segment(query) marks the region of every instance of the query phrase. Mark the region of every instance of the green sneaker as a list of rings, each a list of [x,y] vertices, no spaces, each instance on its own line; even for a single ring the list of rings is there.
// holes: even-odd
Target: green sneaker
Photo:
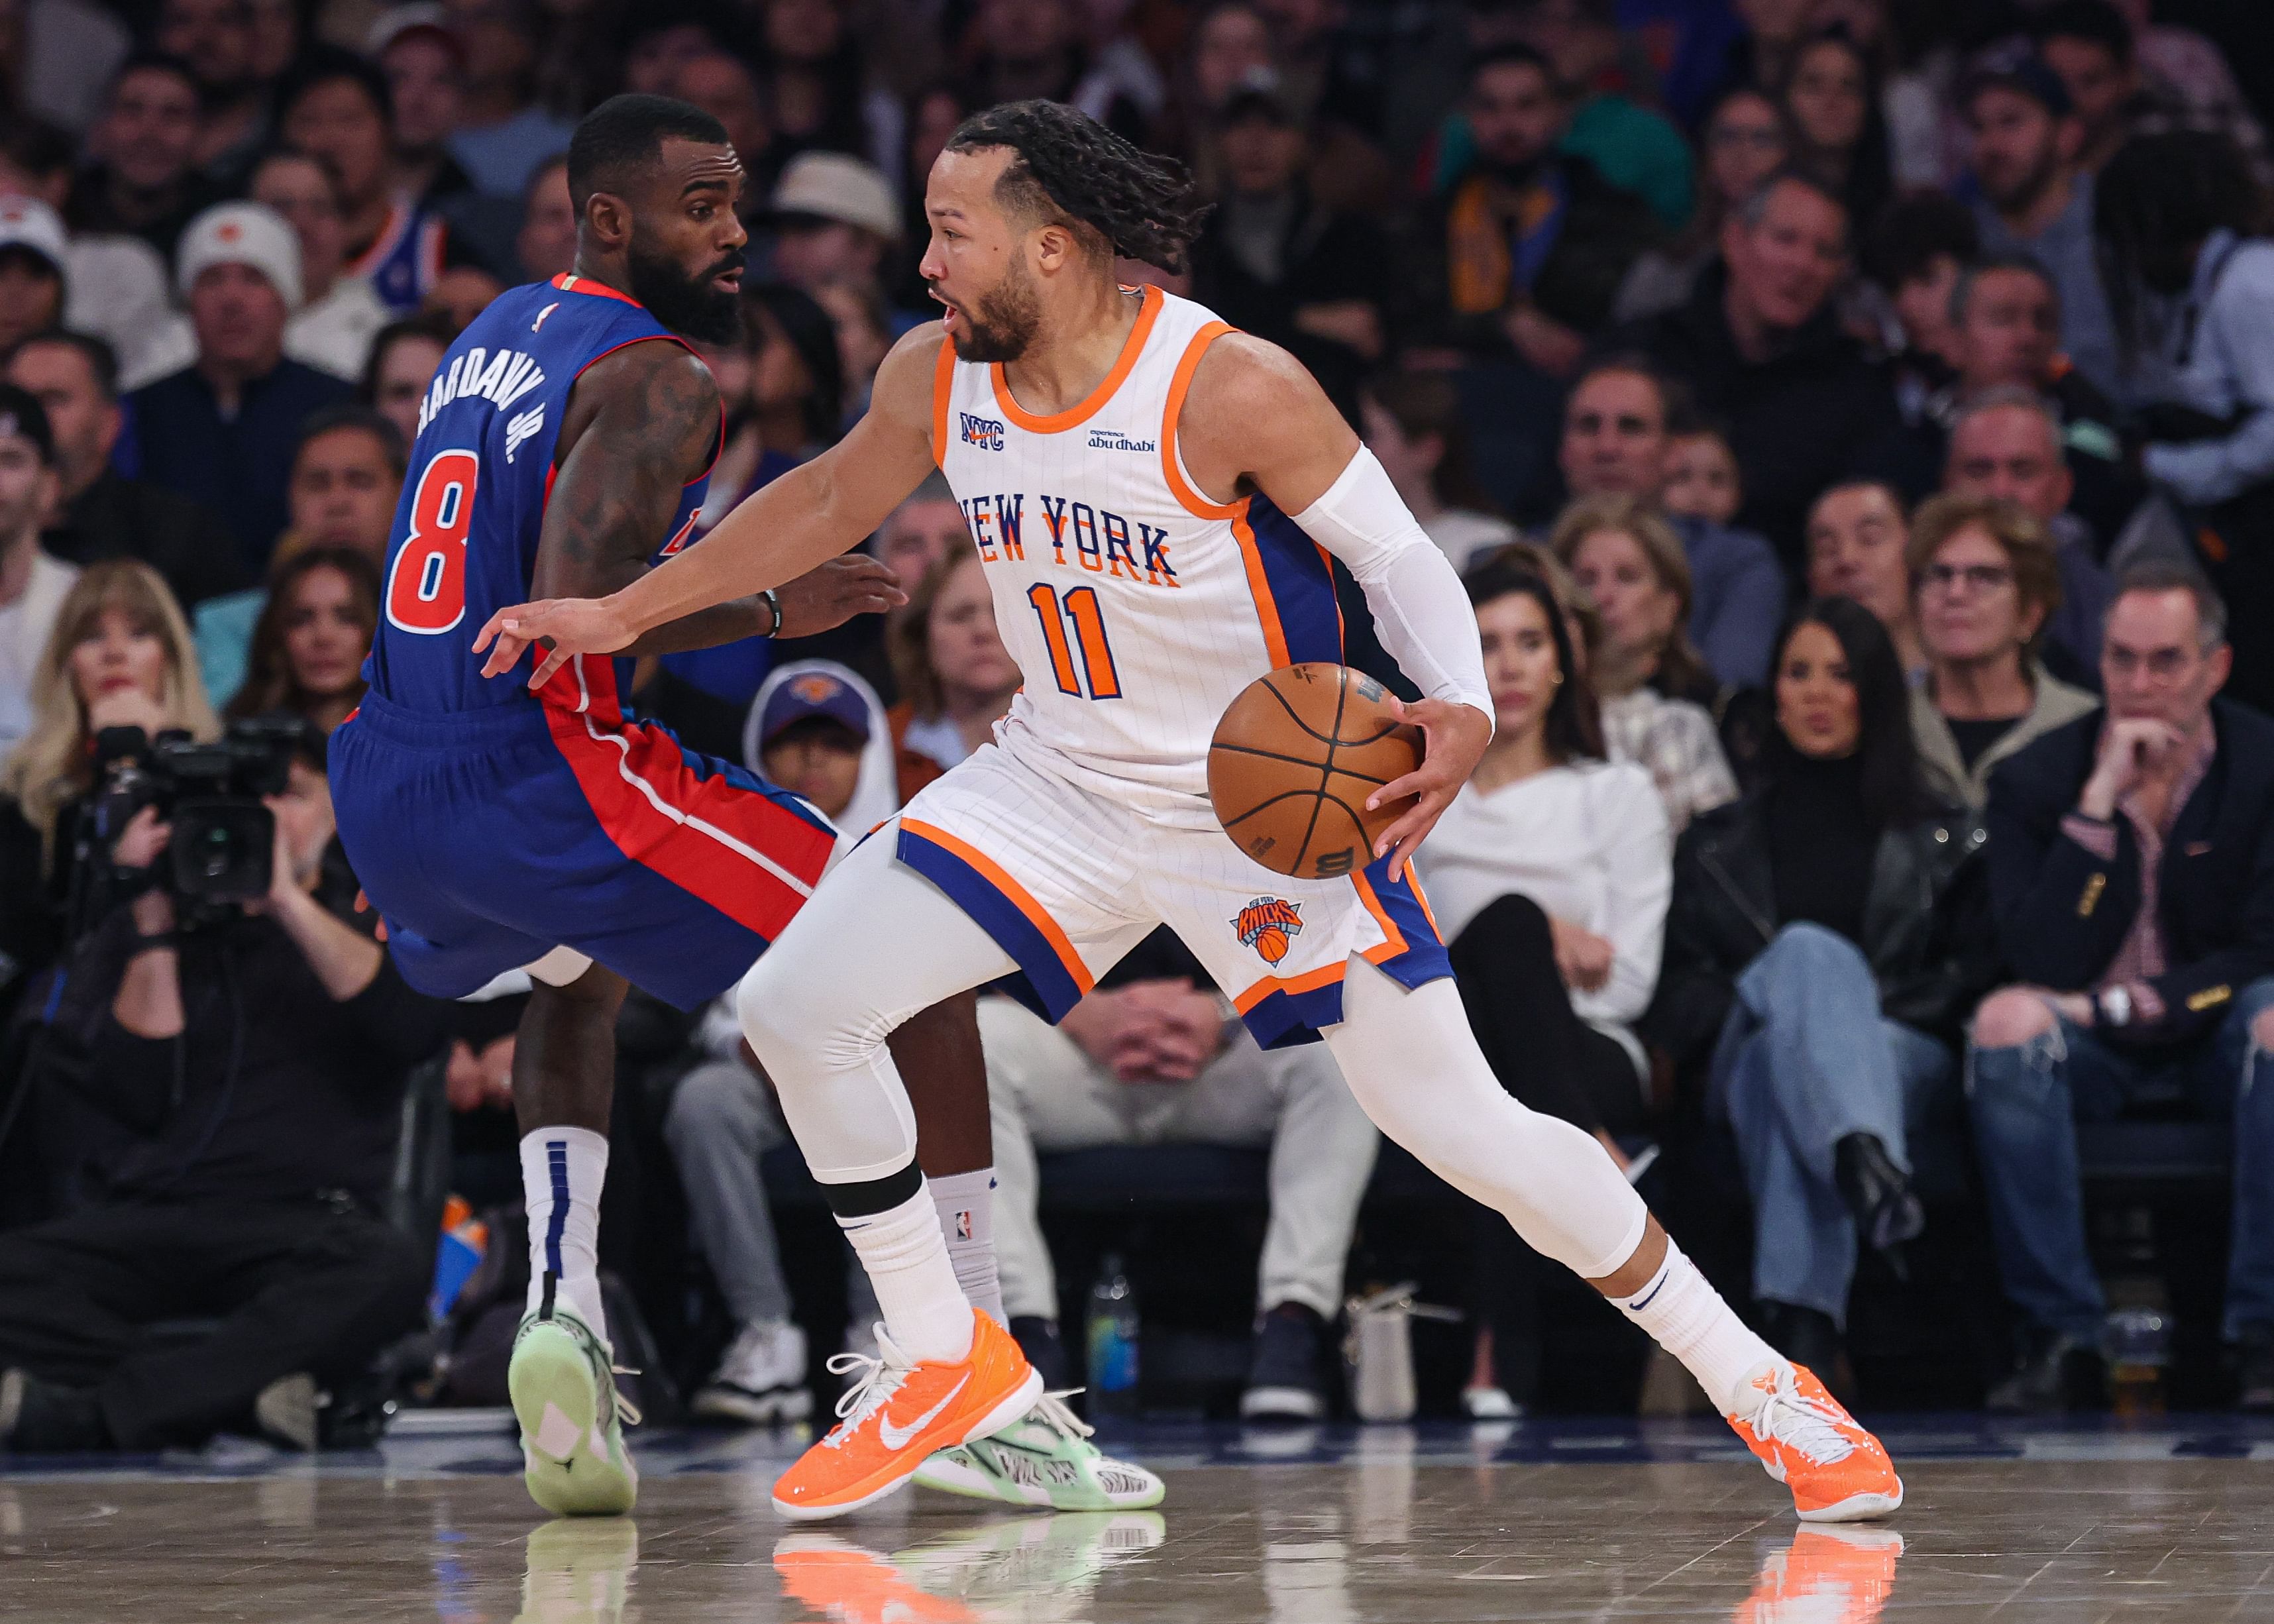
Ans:
[[[519,1327],[508,1369],[508,1388],[523,1442],[527,1492],[540,1507],[557,1515],[606,1515],[629,1513],[636,1499],[637,1474],[622,1439],[621,1422],[638,1423],[638,1413],[615,1392],[612,1371],[612,1351],[566,1301],[548,1291],[546,1304],[525,1316]]]
[[[1058,1394],[1046,1394],[1025,1417],[989,1438],[933,1453],[914,1473],[915,1484],[942,1492],[1028,1507],[1092,1512],[1142,1509],[1159,1504],[1166,1491],[1161,1478],[1144,1468],[1108,1457],[1089,1440],[1093,1430],[1073,1416]]]

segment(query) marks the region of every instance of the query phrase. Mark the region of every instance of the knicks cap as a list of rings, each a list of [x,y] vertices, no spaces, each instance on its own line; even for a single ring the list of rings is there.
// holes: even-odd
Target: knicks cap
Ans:
[[[771,199],[770,213],[777,221],[817,220],[852,226],[893,243],[903,234],[899,202],[892,184],[880,170],[857,158],[834,152],[809,151],[793,158],[785,169]]]
[[[0,384],[0,440],[19,438],[32,444],[42,465],[53,465],[53,437],[49,420],[39,399],[26,390],[12,385]]]
[[[823,672],[808,670],[778,685],[768,699],[758,727],[758,742],[762,748],[790,726],[810,718],[824,718],[841,724],[865,742],[871,734],[871,719],[867,702],[849,683]]]
[[[0,249],[14,248],[24,250],[44,260],[59,277],[65,271],[66,233],[60,219],[53,208],[41,200],[18,195],[0,198]]]
[[[300,250],[292,229],[278,213],[256,202],[238,201],[215,206],[197,215],[184,233],[177,252],[177,287],[185,299],[201,274],[214,267],[229,264],[245,265],[265,275],[281,296],[289,312],[298,311],[303,300]]]

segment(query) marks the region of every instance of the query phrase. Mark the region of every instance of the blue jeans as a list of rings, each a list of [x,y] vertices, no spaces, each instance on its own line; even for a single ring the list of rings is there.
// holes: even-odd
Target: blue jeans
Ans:
[[[1717,1046],[1711,1079],[1715,1110],[1732,1124],[1753,1202],[1755,1223],[1754,1294],[1757,1298],[1818,1310],[1842,1327],[1858,1249],[1854,1219],[1834,1181],[1834,1148],[1841,1139],[1860,1132],[1879,1138],[1898,1166],[1910,1169],[1907,1127],[1955,1074],[1954,1057],[1939,1041],[1881,1015],[1876,980],[1860,950],[1841,935],[1811,923],[1787,925],[1737,980],[1737,999]]]
[[[2020,1047],[1969,1050],[1971,1114],[2002,1275],[2011,1301],[2040,1327],[2097,1342],[2106,1305],[2090,1259],[2074,1122],[2112,1120],[2130,1101],[2178,1088],[2204,1116],[2233,1115],[2234,1146],[2233,1223],[2224,1332],[2233,1340],[2245,1325],[2274,1326],[2274,1057],[2251,1042],[2253,1019],[2274,1004],[2274,978],[2247,985],[2215,1032],[2183,1048],[2145,1050],[2117,1047],[2067,1020]]]

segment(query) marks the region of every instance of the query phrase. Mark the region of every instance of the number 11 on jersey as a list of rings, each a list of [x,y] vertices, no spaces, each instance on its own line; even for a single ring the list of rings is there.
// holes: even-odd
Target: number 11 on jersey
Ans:
[[[1097,591],[1088,585],[1070,590],[1061,598],[1051,586],[1038,582],[1026,595],[1039,619],[1058,687],[1063,694],[1098,700],[1118,699],[1123,694],[1104,627]],[[1081,649],[1081,673],[1078,673],[1065,624],[1070,623]],[[1088,678],[1086,696],[1081,676]]]

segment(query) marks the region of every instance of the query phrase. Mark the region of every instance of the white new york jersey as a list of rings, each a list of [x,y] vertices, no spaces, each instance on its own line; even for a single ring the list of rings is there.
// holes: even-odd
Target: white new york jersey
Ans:
[[[990,577],[999,632],[1025,676],[1004,727],[1005,741],[1029,741],[1056,753],[1084,778],[1101,777],[1165,811],[1189,799],[1204,808],[1207,747],[1227,705],[1255,677],[1293,662],[1342,659],[1342,630],[1328,555],[1261,493],[1218,505],[1193,487],[1177,451],[1177,416],[1206,347],[1231,328],[1201,305],[1148,286],[1121,356],[1089,399],[1055,417],[1035,417],[1014,402],[999,366],[960,362],[944,343],[935,382],[934,444]]]

